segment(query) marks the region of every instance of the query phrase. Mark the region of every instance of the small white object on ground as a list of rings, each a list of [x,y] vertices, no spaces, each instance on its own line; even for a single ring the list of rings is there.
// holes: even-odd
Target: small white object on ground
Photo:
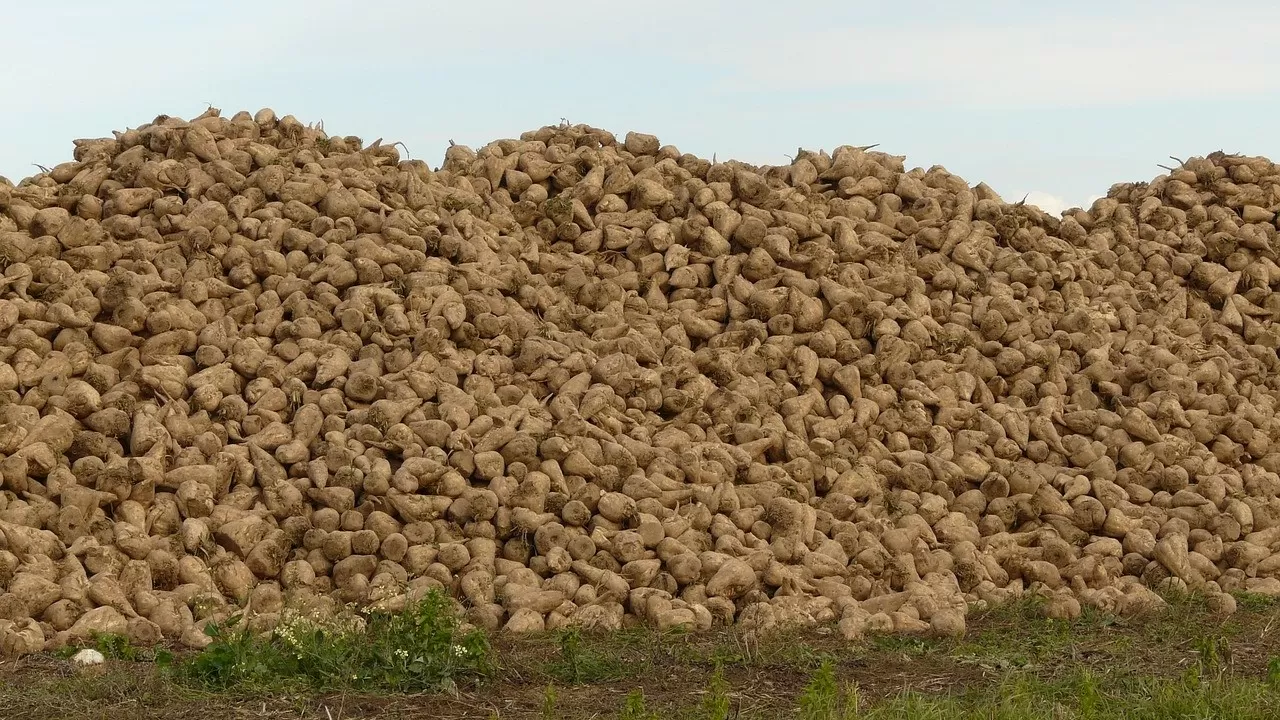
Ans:
[[[83,649],[73,656],[73,661],[79,665],[98,665],[104,663],[105,658],[101,652],[93,649]]]

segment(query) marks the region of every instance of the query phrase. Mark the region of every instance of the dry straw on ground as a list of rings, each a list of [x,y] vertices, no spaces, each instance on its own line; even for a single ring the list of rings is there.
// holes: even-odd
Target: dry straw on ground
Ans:
[[[214,109],[191,121],[168,117],[105,139],[76,141],[75,160],[0,190],[0,648],[9,655],[63,644],[97,630],[202,646],[204,625],[245,608],[265,627],[289,605],[316,612],[348,602],[394,609],[431,588],[446,588],[476,626],[519,631],[646,622],[665,628],[739,622],[756,632],[836,620],[848,639],[872,632],[962,633],[967,606],[1038,593],[1053,616],[1073,617],[1086,605],[1127,614],[1160,604],[1156,588],[1194,588],[1228,613],[1236,590],[1280,595],[1280,426],[1277,422],[1277,227],[1280,169],[1265,159],[1216,154],[1190,160],[1149,184],[1119,184],[1090,208],[1052,217],[936,168],[906,171],[902,157],[850,146],[799,154],[790,166],[761,168],[694,158],[639,132],[617,137],[586,126],[547,127],[478,150],[452,145],[438,171],[386,144],[332,136],[267,110],[225,118]]]

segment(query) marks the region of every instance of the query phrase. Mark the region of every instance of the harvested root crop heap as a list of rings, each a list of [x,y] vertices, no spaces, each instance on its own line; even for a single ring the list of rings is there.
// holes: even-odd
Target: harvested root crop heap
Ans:
[[[1265,159],[1211,154],[1147,183],[1117,185],[1091,208],[1054,218],[936,168],[906,171],[901,157],[847,146],[768,169],[697,159],[644,134],[615,135],[585,126],[548,127],[474,151],[453,145],[438,171],[389,145],[331,136],[269,111],[224,118],[214,109],[191,122],[166,117],[107,139],[76,141],[75,160],[0,191],[0,477],[0,641],[6,654],[32,651],[100,631],[204,645],[203,626],[245,608],[265,627],[286,607],[397,606],[432,588],[446,588],[476,626],[514,631],[649,623],[663,628],[739,622],[756,632],[837,620],[842,633],[963,631],[966,605],[1040,593],[1050,614],[1073,617],[1086,605],[1126,614],[1159,605],[1158,588],[1194,588],[1227,613],[1238,590],[1280,595],[1280,425],[1277,421],[1277,227],[1280,169]]]

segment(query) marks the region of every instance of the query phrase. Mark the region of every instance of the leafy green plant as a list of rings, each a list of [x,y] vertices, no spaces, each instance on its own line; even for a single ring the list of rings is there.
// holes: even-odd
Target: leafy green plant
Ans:
[[[131,643],[128,637],[122,635],[106,633],[94,635],[95,647],[105,658],[130,662],[135,662],[141,660],[143,654]]]
[[[214,641],[198,655],[175,667],[178,676],[196,685],[214,690],[236,687],[265,688],[294,685],[330,688],[361,687],[395,692],[439,690],[454,686],[459,679],[481,675],[490,669],[488,641],[477,631],[462,633],[445,597],[436,592],[400,612],[354,612],[327,619],[297,615],[286,616],[270,633],[256,634],[244,628],[235,617],[225,625],[211,625],[208,631]]]
[[[642,690],[636,689],[627,695],[623,707],[618,716],[618,720],[659,720],[659,714],[647,710],[645,697]]]
[[[581,676],[582,669],[581,646],[581,636],[578,628],[571,628],[560,633],[560,640],[561,662],[574,682],[578,681]]]
[[[717,664],[712,676],[709,682],[707,692],[702,701],[701,706],[702,713],[701,717],[705,720],[728,720],[730,713],[729,687],[724,675],[723,666]]]
[[[1233,593],[1238,603],[1238,609],[1249,612],[1265,612],[1273,609],[1280,603],[1280,599],[1267,595],[1244,591]]]
[[[1197,639],[1194,643],[1194,648],[1198,658],[1198,669],[1201,676],[1218,678],[1228,671],[1231,661],[1229,639],[1212,636],[1207,636]]]
[[[1098,679],[1090,670],[1086,669],[1080,673],[1077,683],[1076,694],[1080,717],[1086,718],[1102,717],[1107,709],[1107,702],[1100,689]]]
[[[549,684],[544,691],[542,708],[540,716],[542,720],[557,720],[558,716],[557,711],[557,702],[558,698],[554,685]]]
[[[856,687],[851,685],[842,695],[836,676],[834,663],[829,659],[825,659],[821,664],[799,699],[798,720],[853,720],[859,716],[859,699]]]
[[[136,647],[127,636],[111,633],[100,633],[96,632],[91,635],[91,645],[67,645],[57,651],[56,655],[64,659],[69,659],[85,648],[92,648],[102,654],[105,659],[126,662],[152,662],[163,667],[171,663],[173,654],[163,649],[144,649]]]
[[[617,656],[611,653],[602,653],[586,645],[579,628],[568,628],[558,632],[559,658],[548,666],[548,671],[552,677],[563,683],[576,685],[620,679],[628,674],[628,670]]]
[[[933,645],[928,639],[906,635],[875,635],[870,641],[876,650],[903,655],[909,657],[925,655],[933,649]]]

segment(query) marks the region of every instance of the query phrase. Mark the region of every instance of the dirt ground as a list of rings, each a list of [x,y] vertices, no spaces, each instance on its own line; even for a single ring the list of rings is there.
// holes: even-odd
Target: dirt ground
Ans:
[[[1088,614],[1073,622],[1044,620],[1030,607],[1014,606],[971,617],[965,637],[951,641],[890,635],[849,644],[832,628],[819,628],[751,643],[732,630],[700,635],[660,635],[641,629],[582,637],[578,647],[567,648],[559,637],[501,638],[493,645],[498,668],[481,682],[437,694],[384,696],[346,692],[208,693],[179,684],[150,663],[113,661],[87,672],[48,654],[0,664],[0,718],[15,720],[137,718],[184,720],[192,718],[439,719],[617,718],[629,694],[641,689],[651,717],[696,717],[717,668],[722,668],[730,707],[729,718],[781,718],[793,716],[798,698],[824,659],[833,664],[840,683],[856,683],[860,699],[872,707],[912,692],[927,696],[994,693],[1015,677],[1051,685],[1085,673],[1110,681],[1176,677],[1192,670],[1226,679],[1274,679],[1280,671],[1280,607],[1260,600],[1245,603],[1233,617],[1213,616],[1191,602],[1146,618],[1119,619]]]

